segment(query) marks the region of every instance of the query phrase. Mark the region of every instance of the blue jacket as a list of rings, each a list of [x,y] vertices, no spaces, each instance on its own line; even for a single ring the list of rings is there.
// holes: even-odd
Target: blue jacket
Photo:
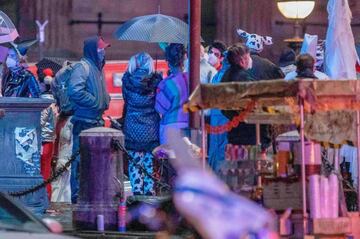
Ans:
[[[69,98],[74,105],[74,116],[79,119],[90,120],[95,120],[99,121],[102,117],[103,112],[109,107],[110,97],[106,89],[102,69],[105,62],[100,62],[97,51],[97,47],[98,37],[92,37],[84,41],[84,57],[82,60],[88,64],[89,68],[88,70],[81,64],[77,64],[74,66],[74,70],[69,80],[68,91]]]
[[[125,146],[128,150],[132,150],[144,152],[149,152],[159,145],[159,127],[160,117],[155,108],[155,103],[156,89],[158,84],[163,78],[158,74],[147,75],[147,71],[137,68],[133,74],[126,72],[122,79],[123,84],[122,86],[123,96],[125,101],[124,112],[124,123],[123,130],[125,137]]]

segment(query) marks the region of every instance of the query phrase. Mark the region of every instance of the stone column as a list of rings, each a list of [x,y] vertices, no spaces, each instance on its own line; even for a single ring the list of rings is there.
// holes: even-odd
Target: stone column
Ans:
[[[72,17],[72,0],[28,0],[21,0],[18,7],[19,23],[18,30],[22,39],[27,39],[36,38],[36,34],[38,31],[35,20],[39,20],[42,24],[47,19],[49,22],[45,29],[45,43],[44,48],[45,56],[52,56],[73,57],[74,51],[73,47],[74,41],[69,23]],[[28,52],[30,58],[35,62],[38,57],[38,48],[39,44],[36,44],[31,51]]]
[[[49,106],[52,102],[51,100],[30,98],[0,97],[0,111],[3,111],[0,118],[0,191],[7,192],[13,192],[22,191],[43,182],[43,178],[40,173],[41,134],[40,119],[41,111]],[[40,190],[26,195],[19,198],[22,202],[34,212],[40,214],[44,212],[48,205],[48,201],[45,187]]]

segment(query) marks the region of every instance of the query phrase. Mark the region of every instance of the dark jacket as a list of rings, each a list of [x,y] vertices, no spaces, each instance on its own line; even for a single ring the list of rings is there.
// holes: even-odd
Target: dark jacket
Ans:
[[[265,58],[261,57],[257,54],[252,52],[251,57],[253,61],[253,65],[251,69],[249,70],[248,71],[251,77],[255,79],[256,80],[262,80],[279,79],[283,79],[285,76],[279,67],[277,66],[269,60]]]
[[[2,85],[2,95],[5,97],[26,97],[39,98],[40,96],[40,88],[38,83],[33,74],[29,71],[22,67],[17,71],[15,72],[10,71],[3,76]]]
[[[124,122],[123,130],[125,137],[125,145],[126,149],[144,152],[150,152],[159,145],[159,127],[160,117],[155,108],[156,89],[158,84],[163,78],[158,74],[147,75],[147,71],[138,68],[131,74],[127,71],[122,78],[123,85],[122,86],[122,90],[125,103],[124,110],[124,116],[123,114]]]
[[[306,78],[319,79],[314,75],[314,71],[311,69],[305,69],[305,70],[297,72],[297,74],[296,78]]]
[[[98,37],[93,37],[86,40],[84,44],[84,57],[82,60],[90,67],[87,69],[81,64],[76,64],[69,80],[68,91],[69,98],[74,105],[74,116],[79,119],[99,121],[102,117],[103,112],[109,108],[110,97],[106,89],[104,78],[102,70],[104,63],[99,60],[97,48]]]
[[[221,80],[222,83],[229,82],[237,82],[248,81],[252,81],[256,80],[249,74],[249,72],[241,68],[241,67],[237,65],[235,66],[230,66],[230,67],[225,73],[222,79]]]
[[[253,124],[240,123],[238,127],[234,128],[228,132],[228,138],[229,144],[240,145],[256,145],[256,126]],[[222,78],[221,82],[233,82],[252,81],[255,79],[248,73],[250,72],[245,70],[238,66],[231,66],[226,72]],[[270,139],[268,136],[268,128],[266,125],[262,125],[260,135],[261,133],[261,142],[263,147],[267,147],[270,143]],[[231,120],[240,113],[236,111],[221,111],[225,116]]]

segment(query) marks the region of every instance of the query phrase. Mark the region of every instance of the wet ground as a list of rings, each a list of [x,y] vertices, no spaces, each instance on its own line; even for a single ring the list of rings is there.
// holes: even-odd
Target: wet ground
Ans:
[[[72,216],[72,210],[75,206],[67,203],[51,203],[51,205],[44,217],[54,219],[62,224],[64,233],[65,234],[81,238],[109,238],[138,239],[149,239],[153,238],[160,239],[178,239],[183,238],[188,239],[192,239],[194,238],[191,233],[185,236],[183,234],[182,236],[170,235],[165,232],[134,231],[121,232],[111,231],[100,232],[96,231],[81,231],[73,229]]]

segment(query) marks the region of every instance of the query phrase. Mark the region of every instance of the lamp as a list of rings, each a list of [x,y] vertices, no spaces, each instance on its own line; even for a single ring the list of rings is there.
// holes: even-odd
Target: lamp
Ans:
[[[310,15],[313,10],[315,5],[315,1],[313,0],[278,0],[277,5],[279,9],[283,16],[289,19],[295,19],[299,20],[300,19],[304,19],[308,16]]]
[[[313,10],[315,6],[315,0],[277,0],[277,6],[279,10],[284,17],[288,19],[294,20],[294,37],[291,39],[286,39],[285,42],[287,42],[291,44],[300,45],[303,40],[300,36],[301,25],[300,24],[300,20],[302,20],[309,16]]]

